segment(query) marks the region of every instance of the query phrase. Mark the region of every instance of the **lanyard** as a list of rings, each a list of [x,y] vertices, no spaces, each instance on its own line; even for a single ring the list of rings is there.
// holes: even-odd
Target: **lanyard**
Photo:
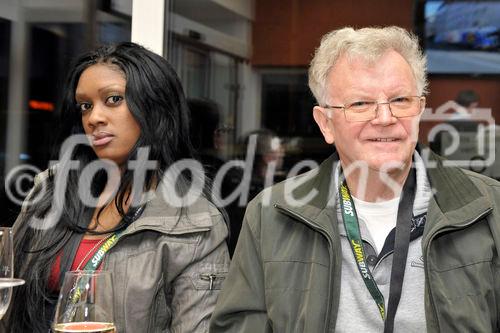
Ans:
[[[115,232],[101,245],[99,249],[85,265],[82,271],[92,272],[97,270],[103,259],[105,254],[118,242],[121,232]],[[71,301],[74,305],[79,301],[82,291],[84,287],[87,282],[85,279],[81,279],[78,284],[74,286],[71,296]],[[66,314],[66,316],[73,314],[75,314],[72,312]],[[73,311],[73,306],[69,308]]]
[[[99,249],[85,265],[83,269],[85,271],[96,271],[101,263],[106,253],[114,246],[115,246],[124,230],[122,230],[112,234],[99,248]],[[79,300],[87,282],[85,279],[81,279],[78,284],[74,285],[71,293],[70,300],[73,306],[69,306],[64,314],[64,317],[67,321],[75,315],[76,311],[76,305]],[[132,222],[136,220],[141,214],[145,206],[140,206],[134,213],[132,217]]]
[[[123,231],[123,230],[114,233],[101,245],[99,249],[85,265],[83,270],[88,271],[93,271],[97,270],[105,255],[118,241]],[[139,206],[133,213],[132,218],[132,222],[136,220],[142,213],[144,206]]]
[[[394,319],[401,295],[403,281],[410,238],[410,231],[411,219],[413,215],[412,211],[415,194],[415,173],[412,168],[403,187],[403,195],[398,210],[393,260],[391,272],[388,312],[386,313],[384,298],[377,285],[372,275],[366,262],[366,257],[360,232],[358,218],[355,209],[354,204],[345,180],[339,185],[339,193],[340,203],[343,221],[349,243],[361,276],[367,288],[375,302],[382,318],[385,322],[384,332],[392,332],[394,325]]]
[[[100,247],[94,254],[90,260],[86,263],[83,269],[85,271],[93,271],[97,270],[104,257],[105,254],[118,242],[121,232],[116,232],[110,236]]]
[[[381,315],[382,320],[385,320],[385,305],[384,298],[377,285],[368,267],[365,254],[359,227],[358,219],[355,210],[353,201],[345,181],[344,181],[340,187],[340,202],[342,213],[343,221],[346,231],[347,237],[359,271],[367,288],[375,302]]]

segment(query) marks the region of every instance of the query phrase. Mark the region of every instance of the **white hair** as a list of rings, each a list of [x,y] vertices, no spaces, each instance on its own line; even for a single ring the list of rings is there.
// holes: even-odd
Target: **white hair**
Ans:
[[[327,93],[327,79],[331,69],[339,58],[345,54],[351,58],[357,57],[361,57],[369,62],[373,62],[380,58],[383,54],[390,50],[396,51],[406,60],[410,67],[414,76],[418,93],[420,95],[427,93],[427,88],[426,59],[419,46],[418,39],[415,35],[402,28],[394,26],[380,28],[376,27],[364,28],[356,30],[352,28],[348,27],[332,31],[322,37],[320,45],[316,50],[309,68],[309,86],[318,103],[321,105],[325,104]]]

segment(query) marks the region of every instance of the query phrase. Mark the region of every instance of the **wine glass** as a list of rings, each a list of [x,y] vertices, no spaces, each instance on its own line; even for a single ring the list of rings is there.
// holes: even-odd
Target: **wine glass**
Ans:
[[[24,280],[13,278],[13,237],[11,228],[5,227],[0,227],[0,320],[4,316],[9,306],[12,295],[12,287],[24,284]]]
[[[114,322],[112,273],[108,271],[71,271],[66,272],[57,303],[53,328],[56,333],[71,332],[115,333],[116,330]]]

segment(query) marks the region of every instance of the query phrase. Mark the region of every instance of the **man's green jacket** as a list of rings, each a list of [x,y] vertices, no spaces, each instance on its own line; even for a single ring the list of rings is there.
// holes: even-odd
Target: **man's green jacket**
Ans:
[[[339,156],[335,154],[316,169],[265,190],[248,205],[233,261],[211,321],[210,332],[313,332],[334,332],[339,302],[341,258],[340,241],[335,207],[330,207],[329,200],[337,189],[332,188],[334,169]],[[428,177],[435,195],[430,199],[422,242],[426,281],[425,302],[426,324],[429,332],[500,332],[500,183],[484,176],[454,167],[445,166],[445,162],[430,152],[427,164]]]

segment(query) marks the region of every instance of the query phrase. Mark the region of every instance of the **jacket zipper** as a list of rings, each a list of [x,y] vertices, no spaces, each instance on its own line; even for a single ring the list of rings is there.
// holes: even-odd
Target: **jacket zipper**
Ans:
[[[209,283],[209,290],[213,290],[213,285],[216,280],[220,278],[224,278],[224,275],[216,274],[212,273],[206,274],[207,273],[203,273],[199,276],[201,280],[208,281]]]
[[[303,223],[324,236],[327,240],[329,245],[330,265],[330,277],[328,283],[328,292],[329,298],[327,302],[327,306],[325,322],[325,328],[324,332],[329,332],[329,324],[331,316],[330,317],[332,298],[333,300],[333,290],[332,286],[333,274],[333,268],[334,264],[333,259],[333,241],[332,239],[325,229],[313,222],[304,217],[299,214],[279,205],[280,204],[274,204],[274,207],[286,215]]]
[[[439,235],[445,232],[452,230],[459,229],[463,229],[473,224],[490,213],[492,211],[492,207],[488,209],[479,215],[475,218],[464,223],[452,226],[445,227],[441,229],[436,229],[432,231],[428,241],[425,247],[425,254],[424,252],[425,259],[425,263],[427,263],[429,258],[429,249],[430,245],[435,238]],[[429,265],[424,264],[425,272],[425,276],[426,282],[429,292],[429,297],[434,316],[434,319],[436,323],[439,332],[439,323],[437,317],[437,312],[430,283],[428,283],[428,278],[430,273],[429,270]]]

